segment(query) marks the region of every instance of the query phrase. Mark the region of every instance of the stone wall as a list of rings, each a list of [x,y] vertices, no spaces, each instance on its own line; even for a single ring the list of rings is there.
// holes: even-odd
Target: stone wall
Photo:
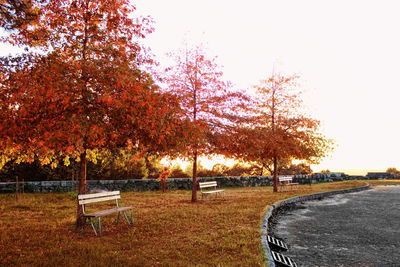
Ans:
[[[87,187],[88,191],[97,191],[104,190],[111,191],[115,190],[126,191],[152,191],[161,189],[159,180],[154,179],[134,179],[130,180],[87,180]],[[199,181],[217,181],[218,185],[223,188],[232,187],[248,187],[267,186],[271,185],[271,178],[267,176],[252,176],[250,177],[206,177],[198,178]],[[77,181],[33,181],[31,182],[25,182],[23,186],[24,192],[67,192],[75,190],[77,187]],[[171,178],[167,181],[169,190],[191,190],[193,182],[191,178]],[[16,187],[15,183],[0,183],[0,193],[8,193],[15,192]],[[19,190],[22,191],[22,184],[19,184]]]
[[[159,181],[154,179],[144,179],[142,180],[136,179],[130,180],[88,180],[87,185],[88,191],[112,190],[129,191],[152,191],[161,189]],[[272,180],[271,176],[243,176],[241,177],[202,177],[197,179],[200,181],[217,181],[220,188],[239,187],[247,187],[272,186]],[[31,182],[25,182],[23,188],[24,192],[67,192],[75,190],[77,187],[77,181],[33,181]],[[371,178],[364,176],[353,176],[333,174],[326,174],[298,175],[294,175],[294,181],[301,184],[308,184],[322,182],[327,182],[343,180],[366,179]],[[190,190],[192,187],[192,178],[168,178],[168,190]],[[0,193],[10,193],[15,192],[16,187],[15,183],[0,183]],[[22,191],[22,184],[19,184],[19,190]]]

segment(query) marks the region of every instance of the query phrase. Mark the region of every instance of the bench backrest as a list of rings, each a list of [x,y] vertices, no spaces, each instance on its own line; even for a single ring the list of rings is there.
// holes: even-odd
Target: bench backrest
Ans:
[[[217,182],[215,181],[212,181],[208,182],[199,182],[199,186],[201,190],[203,189],[212,188],[216,188],[217,186]]]
[[[112,200],[117,200],[121,198],[120,195],[120,191],[113,191],[111,192],[104,192],[100,193],[84,194],[78,195],[78,199],[79,205],[83,205],[91,203],[107,201]]]
[[[293,176],[279,176],[278,178],[279,182],[289,182],[293,180]]]

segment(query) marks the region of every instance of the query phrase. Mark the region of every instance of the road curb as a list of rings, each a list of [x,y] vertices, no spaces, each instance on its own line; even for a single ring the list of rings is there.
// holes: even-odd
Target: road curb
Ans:
[[[279,201],[271,205],[265,213],[263,219],[261,227],[261,244],[263,248],[265,257],[269,267],[275,267],[275,263],[274,263],[269,245],[267,239],[266,235],[268,234],[268,222],[270,217],[271,217],[274,210],[275,209],[288,204],[294,203],[311,200],[319,199],[335,195],[342,194],[357,192],[371,189],[371,187],[368,183],[366,186],[342,190],[338,190],[326,192],[310,194],[310,195],[299,196]]]

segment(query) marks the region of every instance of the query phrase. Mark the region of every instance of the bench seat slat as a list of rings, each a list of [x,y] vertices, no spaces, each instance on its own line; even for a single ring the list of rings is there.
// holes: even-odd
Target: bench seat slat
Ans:
[[[82,200],[79,200],[79,203],[80,205],[85,204],[99,202],[105,201],[112,200],[120,199],[121,198],[120,195],[113,195],[115,196],[110,196],[104,197],[94,198]]]
[[[199,183],[200,188],[208,187],[212,187],[217,186],[217,183],[215,182],[201,182],[203,183]]]
[[[95,198],[110,196],[116,195],[120,195],[120,191],[113,191],[109,192],[94,193],[88,194],[82,194],[78,195],[78,199],[81,200]]]
[[[131,206],[126,206],[128,207],[122,207],[110,209],[96,212],[90,213],[83,215],[86,217],[99,217],[111,214],[128,210],[133,209]]]
[[[205,194],[216,193],[220,192],[224,192],[224,190],[215,190],[211,191],[204,191],[201,193]]]
[[[200,189],[202,189],[209,190],[214,188],[215,190],[217,186],[208,186],[206,187],[200,187]]]

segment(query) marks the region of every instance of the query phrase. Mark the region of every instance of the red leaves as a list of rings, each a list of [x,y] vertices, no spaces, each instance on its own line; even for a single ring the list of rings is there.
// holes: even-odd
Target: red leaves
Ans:
[[[15,43],[43,49],[44,53],[40,55],[29,53],[19,57],[1,59],[1,87],[7,99],[1,99],[1,108],[10,112],[1,112],[1,119],[8,128],[7,132],[1,134],[0,141],[8,144],[13,147],[21,147],[20,151],[48,154],[60,153],[76,157],[77,150],[81,153],[86,149],[123,147],[128,144],[129,139],[133,144],[132,149],[159,149],[161,144],[166,149],[173,143],[168,137],[173,130],[169,122],[175,120],[174,114],[175,104],[169,100],[165,102],[163,94],[156,93],[151,77],[137,68],[142,61],[151,61],[141,54],[139,45],[134,40],[138,37],[143,37],[152,30],[150,18],[137,19],[135,24],[130,13],[134,8],[126,1],[81,1],[64,0],[45,2],[39,6],[41,10],[40,23],[31,25],[28,29],[20,29],[8,39]],[[159,133],[168,128],[168,133]]]
[[[296,85],[296,76],[289,77],[277,75],[261,82],[261,85],[256,86],[257,92],[257,97],[254,102],[254,108],[250,110],[249,118],[251,119],[244,123],[245,127],[237,128],[231,131],[232,139],[232,143],[226,145],[235,152],[236,156],[247,161],[253,161],[265,166],[273,165],[273,162],[288,161],[295,159],[314,163],[317,160],[325,156],[326,152],[329,151],[331,142],[318,132],[319,121],[301,114],[301,101],[298,97]]]
[[[201,45],[169,54],[175,61],[176,64],[166,69],[166,81],[168,85],[168,90],[180,100],[183,113],[182,115],[190,120],[191,124],[187,129],[186,135],[190,138],[187,142],[188,147],[195,147],[200,152],[211,152],[210,145],[216,143],[211,141],[214,132],[218,132],[229,120],[233,116],[228,112],[238,107],[238,104],[244,99],[242,94],[229,92],[230,83],[226,82],[221,79],[222,75],[220,68],[216,62],[216,58],[210,58]]]

